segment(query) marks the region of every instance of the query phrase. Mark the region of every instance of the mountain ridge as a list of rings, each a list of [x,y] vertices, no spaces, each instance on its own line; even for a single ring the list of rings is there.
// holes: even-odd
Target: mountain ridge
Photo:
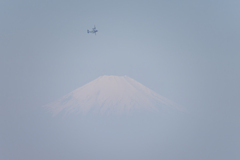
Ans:
[[[162,110],[174,109],[175,110],[184,111],[186,110],[175,103],[160,95],[138,82],[131,78],[127,76],[117,76],[109,75],[111,76],[104,75],[82,86],[55,101],[44,106],[48,108],[50,112],[52,112],[54,116],[59,114],[60,112],[71,113],[77,113],[86,114],[91,112],[97,114],[128,114],[137,111],[149,111],[158,112]]]

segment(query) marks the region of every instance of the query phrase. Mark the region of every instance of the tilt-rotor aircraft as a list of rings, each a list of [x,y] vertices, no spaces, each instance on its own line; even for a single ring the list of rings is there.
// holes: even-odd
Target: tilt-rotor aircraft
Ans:
[[[98,32],[98,30],[96,30],[95,24],[93,29],[92,27],[92,31],[87,30],[87,33],[94,33],[96,36],[96,32]]]

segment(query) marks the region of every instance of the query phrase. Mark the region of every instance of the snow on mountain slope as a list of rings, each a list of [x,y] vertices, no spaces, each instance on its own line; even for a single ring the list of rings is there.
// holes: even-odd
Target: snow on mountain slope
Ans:
[[[100,77],[77,89],[64,96],[56,101],[49,104],[45,105],[54,115],[56,115],[63,111],[63,112],[68,113],[78,113],[85,114],[91,112],[98,114],[125,114],[136,111],[152,111],[157,112],[165,109],[172,108],[178,110],[185,110],[179,107],[178,105],[153,91],[133,79],[126,76],[104,76],[100,76]]]

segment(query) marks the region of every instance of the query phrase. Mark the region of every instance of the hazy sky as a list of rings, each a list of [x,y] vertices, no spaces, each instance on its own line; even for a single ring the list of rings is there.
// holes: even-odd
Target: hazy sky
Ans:
[[[44,105],[103,75],[115,75],[120,76],[127,75],[158,93],[176,102],[185,107],[196,117],[202,117],[205,121],[200,124],[204,125],[208,122],[217,127],[211,131],[212,136],[218,133],[225,143],[212,143],[213,148],[220,145],[226,146],[217,151],[231,159],[239,159],[240,143],[240,108],[240,82],[240,1],[234,0],[225,1],[207,0],[196,1],[192,0],[177,1],[173,0],[164,1],[158,0],[139,1],[89,0],[48,1],[16,0],[9,1],[4,0],[0,1],[0,78],[0,159],[17,159],[14,154],[21,155],[19,148],[25,147],[11,147],[14,142],[14,138],[19,137],[29,128],[33,119],[31,115],[37,115],[41,117],[40,113],[36,113],[35,109]],[[98,30],[97,35],[87,33],[95,24]],[[23,146],[29,139],[18,140],[18,146]],[[25,123],[23,128],[19,127],[20,122]],[[39,148],[31,154],[37,155]],[[222,158],[226,157],[210,157],[208,159]],[[211,126],[207,126],[206,133]]]

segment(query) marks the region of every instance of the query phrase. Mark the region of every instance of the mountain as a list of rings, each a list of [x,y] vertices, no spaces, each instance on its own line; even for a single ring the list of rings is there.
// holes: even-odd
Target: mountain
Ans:
[[[106,76],[101,76],[96,79],[77,89],[64,96],[52,103],[45,105],[54,116],[60,113],[60,112],[65,114],[72,113],[76,113],[85,114],[89,113],[102,114],[127,114],[141,111],[146,112],[159,112],[170,109],[174,110],[185,111],[184,109],[179,106],[175,103],[160,95],[131,78],[126,76],[108,76],[104,75]]]

